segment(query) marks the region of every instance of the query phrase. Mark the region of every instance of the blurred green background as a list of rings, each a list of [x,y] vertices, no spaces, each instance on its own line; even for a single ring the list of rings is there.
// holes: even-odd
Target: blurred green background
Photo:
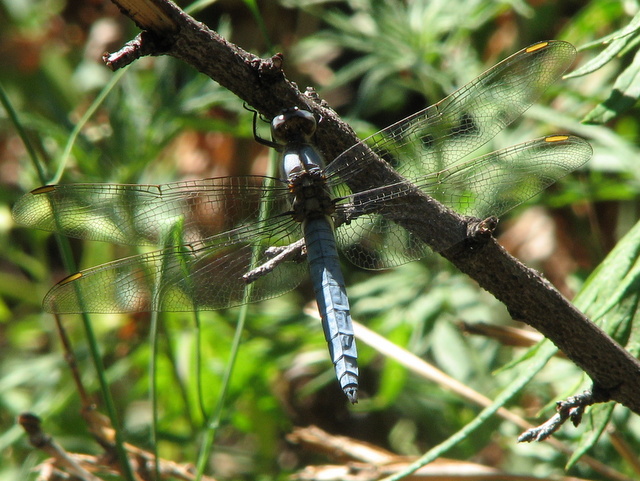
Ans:
[[[552,133],[570,132],[590,140],[595,153],[591,163],[501,219],[498,239],[515,255],[544,274],[570,299],[584,287],[581,306],[637,355],[633,324],[637,302],[634,267],[638,242],[632,229],[638,218],[640,118],[635,103],[640,89],[637,20],[639,5],[634,1],[357,0],[342,2],[291,0],[255,2],[248,1],[177,2],[201,21],[247,51],[263,56],[283,52],[285,74],[302,89],[310,85],[363,136],[436,102],[510,54],[540,40],[558,38],[582,47],[576,65],[584,74],[555,84],[515,125],[496,136],[493,149]],[[53,316],[41,312],[41,301],[48,289],[68,273],[55,235],[15,226],[9,211],[19,196],[44,183],[101,182],[148,183],[267,172],[270,152],[252,139],[252,117],[240,100],[188,66],[167,57],[142,58],[118,78],[100,60],[139,32],[109,1],[0,1],[0,83],[10,107],[0,111],[0,479],[36,479],[32,469],[47,457],[30,446],[15,417],[28,410],[43,418],[43,428],[69,452],[100,453],[80,414],[81,401],[62,350]],[[449,389],[420,377],[360,341],[361,402],[350,407],[336,382],[319,322],[303,312],[305,307],[315,308],[311,284],[306,280],[296,291],[249,307],[238,360],[225,399],[206,472],[222,479],[285,479],[308,464],[338,463],[289,443],[285,437],[296,426],[316,425],[329,432],[367,441],[402,456],[418,456],[464,427],[482,408]],[[199,314],[200,329],[191,314],[162,314],[155,368],[157,399],[151,400],[149,314],[91,316],[109,387],[127,441],[179,463],[197,463],[208,419],[218,402],[240,308]],[[343,263],[354,319],[491,399],[527,371],[526,350],[497,339],[465,334],[461,322],[517,325],[494,298],[437,257],[372,274]],[[606,406],[596,410],[578,427],[564,426],[555,437],[612,469],[608,474],[584,462],[571,463],[570,475],[587,479],[631,479],[639,477],[640,423],[626,408]],[[515,476],[561,477],[570,456],[548,444],[518,445],[515,440],[521,428],[495,416],[448,451],[447,458],[491,465]],[[505,407],[535,423],[552,416],[554,402],[588,387],[588,379],[570,362],[557,356]],[[102,413],[104,400],[80,316],[61,319],[73,344],[81,380]],[[72,257],[80,269],[136,253],[132,248],[70,240]],[[44,169],[39,173],[17,130],[10,111],[14,111]],[[96,109],[74,138],[73,130],[90,108]],[[154,404],[158,419],[157,434],[150,433]]]

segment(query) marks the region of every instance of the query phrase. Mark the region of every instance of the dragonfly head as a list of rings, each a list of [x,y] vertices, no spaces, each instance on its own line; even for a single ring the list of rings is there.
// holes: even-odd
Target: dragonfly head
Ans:
[[[305,110],[301,110],[297,106],[284,111],[273,119],[271,125],[272,138],[279,144],[284,145],[291,143],[310,143],[312,137],[315,132],[317,123],[315,118],[312,113]]]

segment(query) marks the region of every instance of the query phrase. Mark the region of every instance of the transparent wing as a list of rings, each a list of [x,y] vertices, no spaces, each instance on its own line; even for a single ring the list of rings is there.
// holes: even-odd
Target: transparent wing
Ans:
[[[31,227],[60,233],[72,237],[133,245],[159,245],[178,220],[182,223],[184,242],[194,242],[257,219],[260,211],[276,213],[288,210],[287,186],[279,180],[256,176],[216,178],[159,185],[77,184],[46,186],[37,189],[19,199],[13,210],[14,217],[18,223]]]
[[[441,101],[390,126],[355,145],[336,158],[325,170],[327,176],[341,195],[350,193],[342,183],[366,171],[372,157],[360,144],[366,144],[381,157],[389,161],[394,169],[410,180],[449,168],[490,140],[499,132],[519,117],[572,63],[577,52],[571,44],[560,41],[546,41],[526,48],[505,59]]]
[[[295,287],[307,268],[305,262],[287,261],[279,263],[265,276],[259,277],[248,285],[243,276],[272,257],[273,246],[287,246],[301,237],[300,225],[288,216],[277,216],[259,224],[251,224],[195,242],[182,244],[178,241],[182,236],[182,224],[178,222],[169,234],[171,246],[161,250],[122,259],[82,271],[63,280],[51,289],[44,301],[44,307],[47,312],[64,313],[94,312],[99,313],[157,311],[179,311],[212,310],[254,302],[279,295]]]
[[[482,218],[503,213],[534,196],[567,174],[583,165],[591,158],[592,150],[588,142],[575,136],[556,135],[537,139],[491,153],[415,179],[413,184],[398,184],[355,194],[346,198],[339,206],[339,215],[360,216],[337,229],[336,236],[346,256],[355,264],[364,268],[377,269],[399,265],[424,256],[428,251],[427,246],[405,229],[375,213],[374,209],[393,201],[394,212],[415,215],[411,209],[403,209],[403,193],[416,186],[425,193],[462,214]]]
[[[373,160],[373,154],[363,146],[368,145],[377,156],[388,161],[393,168],[410,182],[462,213],[470,215],[498,215],[535,194],[529,189],[514,187],[510,199],[505,195],[493,201],[489,196],[500,192],[496,186],[505,179],[501,164],[519,164],[524,169],[513,175],[523,181],[528,178],[538,191],[552,183],[542,180],[561,177],[559,172],[544,173],[546,155],[536,148],[542,141],[534,141],[466,162],[464,158],[494,137],[501,130],[520,116],[570,65],[575,57],[575,48],[566,42],[548,41],[523,49],[490,69],[441,101],[373,135],[344,152],[329,165],[325,172],[336,195],[345,198],[344,213],[359,217],[338,231],[337,236],[344,252],[355,264],[367,268],[383,268],[404,263],[424,256],[429,248],[397,224],[374,213],[383,205],[390,202],[400,208],[403,200],[391,199],[408,187],[401,184],[368,190],[364,192],[353,192],[347,182],[357,176],[367,179],[367,167]],[[569,163],[559,169],[569,172],[588,160],[585,147],[569,143],[555,143],[553,149],[568,150],[560,156]]]

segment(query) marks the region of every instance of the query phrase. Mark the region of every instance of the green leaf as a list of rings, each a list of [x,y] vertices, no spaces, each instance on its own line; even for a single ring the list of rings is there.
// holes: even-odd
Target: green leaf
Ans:
[[[574,300],[575,305],[585,313],[617,341],[624,345],[632,343],[632,354],[636,355],[638,351],[637,345],[638,341],[631,332],[631,325],[637,313],[637,306],[640,294],[640,222],[631,229],[587,280],[581,291]]]
[[[587,315],[633,355],[637,356],[640,351],[640,334],[637,329],[633,329],[635,318],[638,314],[638,305],[640,298],[640,223],[638,223],[618,244],[588,279],[583,288],[574,301],[576,306]],[[581,440],[578,448],[567,463],[567,469],[574,465],[583,454],[595,445],[609,422],[615,403],[595,405],[590,409],[588,414],[591,426]]]
[[[565,469],[567,471],[590,449],[595,445],[609,422],[614,408],[616,404],[612,402],[593,406],[585,416],[589,426],[585,434],[581,439],[579,444],[567,462]]]
[[[610,44],[600,54],[580,68],[565,76],[565,79],[583,76],[594,72],[612,60],[632,42],[636,38],[636,34],[640,28],[640,14],[638,12],[627,26],[613,33],[581,47],[580,51],[599,45],[603,45]]]
[[[620,115],[634,105],[637,101],[640,94],[640,52],[637,52],[630,66],[623,71],[614,84],[611,94],[607,100],[601,103],[595,108],[584,118],[584,122],[588,123],[603,124]]]

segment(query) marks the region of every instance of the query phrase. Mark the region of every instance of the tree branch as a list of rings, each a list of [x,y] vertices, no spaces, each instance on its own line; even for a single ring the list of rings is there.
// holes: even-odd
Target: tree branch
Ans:
[[[540,331],[591,377],[598,392],[605,393],[601,398],[615,400],[640,415],[640,363],[564,298],[552,285],[537,272],[525,266],[505,251],[493,238],[477,243],[460,243],[453,248],[445,249],[467,232],[467,220],[416,190],[408,194],[412,208],[394,220],[415,234],[506,305],[512,316]],[[351,128],[339,119],[333,111],[320,104],[312,94],[300,92],[295,84],[288,81],[281,70],[282,56],[264,60],[237,47],[186,14],[167,0],[112,0],[146,32],[118,53],[107,57],[111,66],[117,68],[142,55],[170,55],[191,65],[234,93],[266,117],[274,117],[285,107],[298,106],[322,116],[316,136],[318,146],[327,159],[331,159],[356,143],[357,138]],[[402,179],[384,162],[372,162],[367,173],[352,182],[352,189],[361,190],[397,182]]]

